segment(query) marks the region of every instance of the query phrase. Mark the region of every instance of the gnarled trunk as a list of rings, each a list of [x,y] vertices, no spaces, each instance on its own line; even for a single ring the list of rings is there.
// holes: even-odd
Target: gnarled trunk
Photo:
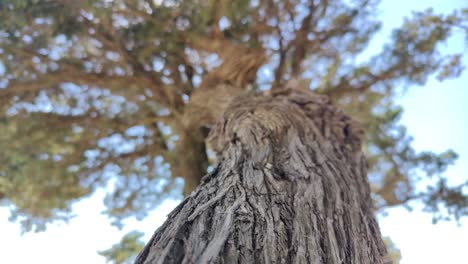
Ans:
[[[359,125],[329,104],[327,98],[296,90],[280,90],[268,95],[256,97],[238,97],[226,110],[223,119],[211,130],[210,145],[219,155],[219,162],[214,171],[203,178],[202,184],[183,201],[169,216],[167,221],[159,228],[137,259],[136,263],[383,263],[386,250],[373,214],[369,187],[366,175],[366,162],[361,150],[360,140],[362,131]]]

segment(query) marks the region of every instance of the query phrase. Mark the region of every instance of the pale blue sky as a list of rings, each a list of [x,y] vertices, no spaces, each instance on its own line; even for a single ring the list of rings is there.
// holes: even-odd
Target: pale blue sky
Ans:
[[[30,233],[20,236],[19,224],[7,222],[8,208],[0,208],[0,263],[64,263],[104,263],[105,259],[97,254],[95,251],[107,249],[129,231],[138,230],[146,232],[145,240],[148,240],[154,230],[165,220],[165,216],[177,205],[177,201],[166,201],[143,221],[127,221],[123,231],[111,226],[108,218],[100,213],[105,209],[102,200],[104,193],[100,190],[92,197],[74,205],[74,214],[79,215],[67,224],[62,223],[51,225],[45,233]],[[405,111],[401,122],[407,126],[409,134],[414,136],[414,146],[419,150],[443,151],[452,147],[460,156],[456,164],[450,168],[447,174],[452,183],[466,182],[468,175],[468,118],[468,74],[465,70],[461,78],[441,83],[432,79],[423,87],[410,87],[407,93],[398,100],[404,107]],[[431,222],[431,215],[423,213],[418,210],[410,212],[402,208],[389,209],[389,216],[378,218],[383,234],[391,237],[402,252],[402,264],[420,263],[465,263],[468,258],[468,219],[463,219],[459,226],[453,222],[441,222],[434,226]],[[390,29],[402,24],[403,16],[409,16],[412,10],[421,10],[431,6],[438,12],[448,12],[463,5],[463,0],[439,1],[434,0],[420,1],[384,0],[381,5],[381,16],[384,28],[375,41],[375,47],[380,49],[381,45],[389,35]],[[461,37],[450,40],[447,50],[466,51],[465,44]],[[468,66],[468,59],[465,55],[464,64]]]

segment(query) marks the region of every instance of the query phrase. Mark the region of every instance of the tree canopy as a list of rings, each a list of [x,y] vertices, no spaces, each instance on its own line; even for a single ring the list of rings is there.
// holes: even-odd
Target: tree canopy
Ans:
[[[127,217],[142,218],[162,200],[181,195],[183,182],[205,174],[213,158],[204,142],[207,123],[202,125],[201,114],[189,106],[200,85],[208,86],[221,75],[226,76],[235,68],[243,70],[246,62],[242,59],[250,55],[252,74],[236,83],[254,91],[264,91],[295,79],[316,93],[328,95],[333,102],[362,123],[366,130],[365,150],[369,165],[369,179],[377,210],[421,200],[436,219],[457,218],[468,214],[468,198],[462,186],[449,186],[444,171],[458,157],[451,149],[442,153],[416,152],[404,127],[398,123],[403,109],[393,102],[409,84],[423,85],[430,76],[436,75],[440,80],[456,77],[463,71],[462,54],[444,54],[439,47],[456,31],[467,33],[467,10],[456,10],[450,15],[440,15],[431,10],[416,12],[392,33],[392,39],[375,54],[366,53],[370,41],[381,25],[376,12],[379,2],[370,0],[344,1],[258,0],[218,1],[136,0],[92,1],[48,0],[1,0],[0,5],[0,171],[0,204],[11,208],[11,219],[22,223],[24,230],[44,230],[48,222],[70,217],[71,204],[101,188],[107,188],[106,212],[118,226]],[[189,122],[185,127],[184,116],[193,111]],[[210,96],[196,100],[210,103]],[[431,182],[421,187],[418,183],[427,179]],[[212,95],[216,100],[224,95]]]

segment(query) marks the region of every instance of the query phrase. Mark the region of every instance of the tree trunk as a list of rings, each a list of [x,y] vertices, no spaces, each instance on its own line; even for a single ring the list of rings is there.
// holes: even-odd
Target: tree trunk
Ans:
[[[275,91],[269,95],[254,97],[238,97],[226,110],[223,119],[211,130],[210,145],[219,155],[219,163],[213,171],[202,179],[202,184],[175,209],[138,256],[136,263],[385,263],[386,250],[373,212],[366,172],[366,161],[361,151],[362,130],[358,124],[330,105],[327,98],[310,94],[309,92],[290,89]]]
[[[192,130],[185,129],[179,132],[180,137],[176,153],[178,156],[179,163],[175,170],[177,176],[183,176],[184,180],[184,189],[183,193],[185,197],[198,186],[202,178],[206,173],[208,165],[208,158],[206,154],[205,143],[204,138],[205,140],[206,135],[204,135],[202,129],[197,127],[192,127]]]

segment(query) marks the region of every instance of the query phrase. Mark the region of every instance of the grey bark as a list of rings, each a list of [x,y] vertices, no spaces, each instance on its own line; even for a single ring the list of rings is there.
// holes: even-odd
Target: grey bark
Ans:
[[[386,252],[377,223],[373,214],[370,190],[366,175],[366,161],[361,151],[362,128],[357,123],[332,106],[325,97],[310,94],[309,92],[288,89],[257,97],[240,97],[233,101],[225,112],[223,119],[211,130],[210,145],[219,155],[219,162],[215,169],[203,178],[200,186],[193,192],[169,215],[167,220],[156,232],[137,258],[136,263],[384,263]]]

